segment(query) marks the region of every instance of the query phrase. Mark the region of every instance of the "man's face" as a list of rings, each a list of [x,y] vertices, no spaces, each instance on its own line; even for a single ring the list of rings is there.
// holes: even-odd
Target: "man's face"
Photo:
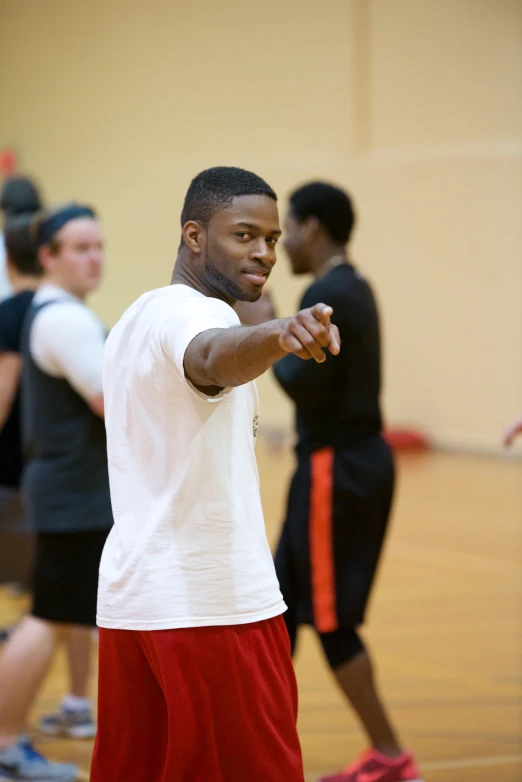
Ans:
[[[297,275],[310,273],[310,267],[308,255],[308,251],[310,239],[307,222],[299,222],[290,208],[287,213],[284,225],[284,235],[283,244],[290,261],[293,273]]]
[[[272,198],[262,195],[248,195],[234,198],[231,206],[214,214],[207,227],[205,247],[203,248],[204,276],[206,284],[229,299],[254,302],[258,299],[276,261],[276,244],[281,234],[279,223],[277,204]]]
[[[47,251],[42,258],[42,265],[53,281],[60,285],[77,297],[82,299],[97,288],[101,280],[103,261],[103,241],[101,227],[97,220],[90,218],[78,218],[68,222],[56,235],[59,245],[56,252]]]

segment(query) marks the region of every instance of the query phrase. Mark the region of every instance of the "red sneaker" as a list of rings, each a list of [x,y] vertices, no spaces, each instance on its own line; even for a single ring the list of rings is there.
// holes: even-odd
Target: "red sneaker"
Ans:
[[[419,772],[415,765],[413,757],[410,753],[404,752],[396,758],[388,758],[372,748],[363,754],[354,764],[342,771],[335,774],[323,777],[317,782],[422,782]]]

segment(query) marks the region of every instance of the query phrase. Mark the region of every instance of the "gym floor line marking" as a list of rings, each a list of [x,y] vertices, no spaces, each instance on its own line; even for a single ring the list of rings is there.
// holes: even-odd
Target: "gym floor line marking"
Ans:
[[[522,754],[516,755],[495,756],[475,758],[466,758],[443,761],[421,762],[419,763],[421,771],[431,771],[474,768],[481,768],[506,765],[514,765],[518,763],[522,763]],[[323,771],[321,772],[310,772],[304,776],[307,782],[314,782],[326,773],[332,773]]]
[[[476,758],[467,758],[444,761],[436,761],[429,763],[422,764],[422,768],[429,770],[440,770],[462,768],[474,768],[495,766],[508,765],[514,765],[522,762],[522,755],[508,755],[504,756],[495,756]]]
[[[389,550],[390,555],[399,558],[406,558],[430,564],[460,568],[490,575],[509,576],[519,576],[520,567],[518,562],[481,554],[467,553],[421,543],[412,543],[396,541],[390,545]]]

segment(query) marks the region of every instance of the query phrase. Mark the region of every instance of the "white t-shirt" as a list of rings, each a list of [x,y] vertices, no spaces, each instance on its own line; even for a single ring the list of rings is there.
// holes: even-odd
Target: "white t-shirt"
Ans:
[[[102,392],[101,372],[104,346],[106,336],[104,326],[94,313],[81,301],[60,287],[50,284],[43,284],[36,293],[32,305],[37,306],[45,302],[59,300],[61,304],[47,306],[37,313],[31,327],[29,348],[34,361],[41,370],[54,377],[65,378],[70,384],[84,399],[91,400]]]
[[[186,347],[200,332],[240,325],[234,309],[218,299],[207,297],[186,285],[174,285],[144,294],[127,310],[108,338],[104,357],[103,382],[112,506],[115,522],[102,555],[98,601],[98,625],[106,628],[145,630],[251,623],[279,615],[285,610],[265,532],[254,449],[258,418],[258,400],[255,382],[223,391],[212,399],[197,391],[185,377],[183,363]]]

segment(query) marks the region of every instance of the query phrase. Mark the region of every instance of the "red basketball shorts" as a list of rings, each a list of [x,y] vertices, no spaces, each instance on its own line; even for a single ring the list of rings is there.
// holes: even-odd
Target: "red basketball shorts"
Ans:
[[[297,709],[297,690],[287,632],[282,615],[268,620],[244,625],[150,631],[100,630],[98,731],[92,765],[91,782],[303,782],[302,756],[296,727]]]

